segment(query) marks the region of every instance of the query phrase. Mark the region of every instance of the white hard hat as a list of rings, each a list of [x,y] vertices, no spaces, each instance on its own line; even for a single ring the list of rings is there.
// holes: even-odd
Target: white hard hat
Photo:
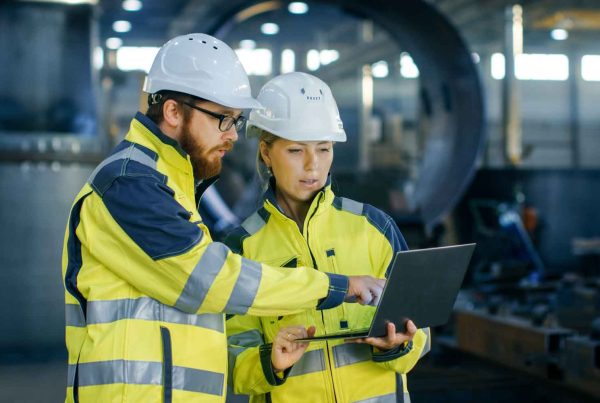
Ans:
[[[329,87],[320,79],[309,74],[299,72],[295,72],[278,76],[267,82],[262,88],[257,98],[265,108],[261,110],[253,110],[248,117],[246,133],[247,137],[260,136],[261,129],[283,138],[294,141],[325,141],[346,142],[346,136],[336,103]]]
[[[247,75],[235,52],[225,43],[209,35],[198,33],[194,33],[175,37],[162,46],[154,60],[144,84],[143,90],[151,94],[163,90],[175,91],[195,96],[228,107],[237,109],[252,108],[261,108],[260,103],[251,96],[251,91]]]

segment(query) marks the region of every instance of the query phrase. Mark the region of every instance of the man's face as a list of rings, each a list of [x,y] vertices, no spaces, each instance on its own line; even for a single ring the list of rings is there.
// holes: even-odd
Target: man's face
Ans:
[[[183,126],[180,139],[181,146],[189,155],[193,166],[195,179],[206,179],[218,175],[221,170],[222,163],[221,161],[226,152],[232,149],[233,143],[239,139],[234,125],[226,132],[219,131],[219,119],[197,110],[182,104],[182,108],[188,108],[189,112]],[[211,102],[206,101],[193,103],[202,108],[218,114],[233,116],[237,118],[242,111],[238,109],[228,108]]]

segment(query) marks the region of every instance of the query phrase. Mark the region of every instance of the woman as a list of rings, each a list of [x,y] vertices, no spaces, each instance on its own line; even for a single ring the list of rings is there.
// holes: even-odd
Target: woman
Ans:
[[[351,275],[372,275],[383,279],[397,252],[408,248],[393,219],[370,205],[335,196],[331,189],[329,173],[333,159],[333,143],[347,140],[336,103],[328,86],[316,77],[303,73],[291,73],[273,78],[262,88],[258,98],[265,110],[251,112],[246,135],[259,137],[257,163],[261,176],[268,176],[268,187],[264,195],[264,205],[227,238],[226,244],[249,258],[284,267],[310,266],[321,271]],[[346,343],[342,340],[294,343],[294,339],[369,326],[375,307],[344,303],[337,308],[326,311],[308,311],[295,315],[272,317],[235,316],[228,319],[227,326],[230,348],[230,372],[235,393],[250,394],[252,402],[352,402],[357,401],[382,402],[409,401],[405,375],[430,348],[429,329],[418,330],[410,320],[401,331],[389,323],[386,337],[361,339],[356,343]]]

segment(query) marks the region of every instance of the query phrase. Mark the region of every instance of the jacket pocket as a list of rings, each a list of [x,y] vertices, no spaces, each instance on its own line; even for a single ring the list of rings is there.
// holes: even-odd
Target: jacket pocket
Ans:
[[[325,250],[326,257],[328,266],[328,271],[335,274],[340,274],[337,264],[337,260],[334,248],[330,248]],[[349,327],[348,314],[346,306],[346,303],[342,303],[339,307],[333,308],[338,311],[339,319],[339,330],[347,330]]]
[[[289,256],[284,257],[274,258],[272,259],[260,260],[261,263],[271,266],[275,267],[296,268],[298,265],[298,255]]]
[[[172,403],[172,376],[173,372],[172,359],[172,353],[171,338],[169,329],[165,327],[161,326],[160,328],[163,352],[163,403]]]
[[[336,259],[335,253],[335,249],[334,248],[330,248],[325,251],[325,252],[327,259],[330,273],[339,274]]]

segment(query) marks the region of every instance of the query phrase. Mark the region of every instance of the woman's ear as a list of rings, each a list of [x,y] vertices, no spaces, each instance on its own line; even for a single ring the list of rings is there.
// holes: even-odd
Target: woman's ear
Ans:
[[[268,168],[271,168],[271,162],[269,154],[269,147],[267,143],[265,141],[261,140],[259,144],[261,156],[263,161]]]

